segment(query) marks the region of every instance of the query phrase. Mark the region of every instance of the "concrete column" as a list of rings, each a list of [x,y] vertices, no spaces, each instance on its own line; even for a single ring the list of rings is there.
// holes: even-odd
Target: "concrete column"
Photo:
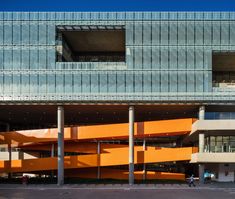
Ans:
[[[101,146],[101,144],[99,140],[97,143],[97,152],[98,160],[97,175],[97,179],[100,179],[101,177],[100,161]]]
[[[199,120],[204,120],[205,118],[205,106],[203,105],[199,107]]]
[[[200,184],[204,184],[204,174],[205,166],[203,164],[199,164],[199,182]]]
[[[134,108],[135,107],[131,106],[129,108],[129,185],[133,185],[134,183]]]
[[[147,164],[143,163],[143,180],[146,180],[146,165]],[[147,150],[146,149],[146,141],[144,137],[143,142],[143,151]]]
[[[205,143],[204,139],[205,141],[205,135],[202,133],[200,133],[199,136],[199,153],[203,153],[204,151]]]
[[[52,144],[51,149],[51,157],[54,157],[54,144]]]
[[[63,185],[64,183],[64,110],[63,106],[58,106],[57,115],[58,134],[58,166],[57,183],[59,185]]]
[[[12,155],[11,143],[9,143],[8,146],[8,151],[9,159],[8,157],[9,161],[9,168],[11,171],[11,167]],[[8,175],[9,180],[12,176],[12,174],[10,171],[8,174]]]
[[[51,157],[54,157],[55,152],[53,151],[55,151],[54,144],[52,144],[51,147]],[[51,178],[55,177],[54,176],[54,171],[52,169],[51,174]]]

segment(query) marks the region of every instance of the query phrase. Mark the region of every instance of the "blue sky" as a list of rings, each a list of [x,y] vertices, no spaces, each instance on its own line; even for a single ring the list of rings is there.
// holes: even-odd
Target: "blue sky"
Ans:
[[[110,0],[0,0],[0,11],[235,11],[235,0],[118,0],[114,1]]]

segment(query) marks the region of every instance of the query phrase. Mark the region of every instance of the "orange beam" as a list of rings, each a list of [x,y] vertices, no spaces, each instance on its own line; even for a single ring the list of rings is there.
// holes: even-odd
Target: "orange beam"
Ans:
[[[81,168],[85,168],[101,166],[128,165],[128,147],[119,149],[113,149],[111,153],[104,153],[99,155],[95,154],[90,155],[68,156],[64,157],[64,166],[66,169]],[[135,150],[135,155],[134,159],[136,164],[149,163],[163,162],[180,161],[188,161],[191,159],[191,155],[196,149],[193,147],[183,147],[181,148],[167,148],[157,149],[149,148],[145,151]],[[43,158],[37,159],[19,160],[15,160],[11,161],[11,169],[9,166],[9,161],[0,161],[0,172],[26,172],[48,170],[57,170],[57,157],[53,158]]]
[[[64,134],[65,140],[77,140],[81,141],[94,140],[126,139],[128,138],[128,123],[124,123],[122,124],[96,125],[92,126],[88,126],[65,128]],[[135,131],[134,133],[135,137],[143,137],[166,136],[181,135],[189,133],[191,130],[192,123],[196,120],[189,117],[189,119],[185,119],[165,120],[161,121],[139,122],[135,123]],[[21,145],[27,143],[52,142],[57,142],[57,129],[39,129],[41,130],[36,130],[18,131],[5,133],[0,133],[0,144],[6,144],[10,143],[14,145]]]

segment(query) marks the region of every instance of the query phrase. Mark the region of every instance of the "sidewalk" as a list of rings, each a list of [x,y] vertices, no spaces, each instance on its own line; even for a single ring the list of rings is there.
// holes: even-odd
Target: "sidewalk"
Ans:
[[[196,183],[196,187],[190,187],[186,184],[137,184],[133,185],[123,184],[66,184],[62,186],[58,186],[55,184],[31,184],[27,185],[15,184],[0,184],[0,189],[52,189],[223,189],[230,188],[235,189],[235,183],[224,183],[212,182],[214,183],[200,185]]]

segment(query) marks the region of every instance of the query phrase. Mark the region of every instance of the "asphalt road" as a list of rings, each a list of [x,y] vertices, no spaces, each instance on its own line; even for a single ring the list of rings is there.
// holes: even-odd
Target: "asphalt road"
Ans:
[[[136,187],[132,188],[124,187],[110,187],[106,188],[98,187],[100,188],[78,187],[47,187],[47,185],[35,187],[27,186],[29,187],[16,187],[15,189],[13,185],[9,187],[5,186],[3,188],[0,184],[0,199],[143,199],[182,199],[211,199],[209,198],[218,199],[235,199],[235,188],[202,188],[198,187],[194,188],[182,187],[164,187],[160,188],[148,187]]]

